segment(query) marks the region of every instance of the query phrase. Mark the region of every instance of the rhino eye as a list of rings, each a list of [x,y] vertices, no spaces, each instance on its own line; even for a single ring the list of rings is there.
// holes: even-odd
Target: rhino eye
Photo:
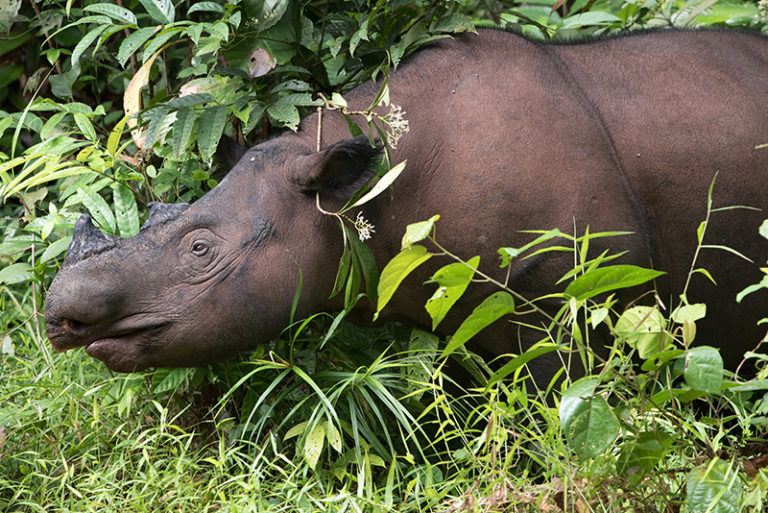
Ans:
[[[208,244],[203,241],[196,241],[192,244],[191,251],[195,256],[204,256],[208,252],[209,248]]]

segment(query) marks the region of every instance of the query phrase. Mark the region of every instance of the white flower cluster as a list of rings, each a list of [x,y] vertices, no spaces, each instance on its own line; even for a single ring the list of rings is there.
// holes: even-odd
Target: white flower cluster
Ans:
[[[387,134],[387,141],[389,146],[394,149],[398,143],[399,139],[409,131],[409,121],[403,117],[405,113],[400,106],[392,104],[390,107],[390,112],[380,119],[390,128]]]
[[[362,210],[357,215],[354,225],[358,233],[360,240],[364,241],[371,238],[371,234],[375,232],[374,225],[368,221],[364,219],[362,215]]]

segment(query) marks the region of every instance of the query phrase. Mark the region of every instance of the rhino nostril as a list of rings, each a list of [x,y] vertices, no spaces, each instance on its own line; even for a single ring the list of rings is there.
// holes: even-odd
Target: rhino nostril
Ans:
[[[76,332],[84,330],[90,326],[89,324],[73,319],[64,319],[61,324],[67,330],[71,332]]]

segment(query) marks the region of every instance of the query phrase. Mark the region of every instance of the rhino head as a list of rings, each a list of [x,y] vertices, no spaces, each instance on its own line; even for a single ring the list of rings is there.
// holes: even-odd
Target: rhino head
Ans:
[[[136,236],[126,240],[105,234],[95,228],[86,214],[77,221],[66,259],[48,291],[45,307],[46,327],[52,345],[58,352],[84,346],[88,354],[103,361],[113,371],[131,372],[154,366],[197,366],[223,359],[273,338],[286,326],[301,276],[303,281],[298,313],[305,313],[328,299],[341,249],[341,234],[333,220],[319,212],[315,205],[316,193],[330,206],[339,205],[369,177],[381,151],[363,138],[342,140],[321,152],[316,152],[291,133],[246,151],[219,185],[192,205],[152,203],[149,218]]]

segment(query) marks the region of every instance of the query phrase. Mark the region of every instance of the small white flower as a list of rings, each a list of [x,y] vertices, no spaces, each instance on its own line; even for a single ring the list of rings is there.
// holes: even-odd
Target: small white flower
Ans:
[[[394,149],[402,136],[409,132],[409,121],[403,117],[405,113],[400,106],[392,104],[390,107],[390,112],[385,115],[382,119],[383,122],[388,125],[389,129],[387,133],[387,141],[390,147]]]
[[[375,232],[374,225],[368,221],[364,219],[362,215],[362,210],[357,215],[354,225],[358,233],[360,240],[364,241],[371,238],[371,234]]]

